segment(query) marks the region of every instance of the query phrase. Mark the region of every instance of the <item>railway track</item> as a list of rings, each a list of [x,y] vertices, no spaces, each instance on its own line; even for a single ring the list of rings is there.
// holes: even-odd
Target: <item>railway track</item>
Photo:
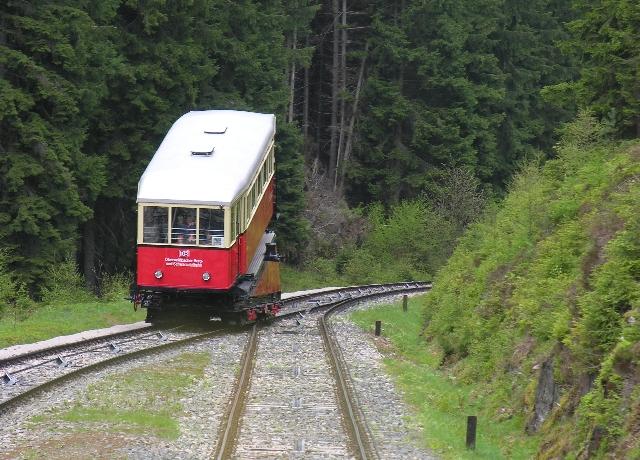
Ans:
[[[321,312],[343,308],[358,301],[427,290],[430,286],[424,283],[394,283],[396,284],[362,286],[331,290],[293,297],[283,301],[283,308],[274,324],[266,327],[254,326],[247,342],[234,393],[229,402],[227,413],[223,418],[216,443],[216,458],[241,457],[268,457],[277,452],[302,452],[329,457],[358,456],[362,458],[376,458],[376,453],[362,413],[358,410],[348,372],[340,358],[339,348],[329,366],[323,352],[323,341],[327,350],[335,348],[330,328],[315,321],[326,322]],[[179,327],[171,329],[152,329],[127,333],[25,356],[9,361],[0,361],[0,415],[38,393],[83,375],[139,357],[186,345],[216,335],[227,334],[231,331],[218,325],[211,331],[189,331]],[[249,427],[247,415],[251,410],[267,413],[259,403],[248,401],[247,396],[256,394],[255,365],[280,382],[273,386],[262,386],[263,397],[272,401],[277,388],[289,388],[298,393],[288,395],[285,406],[294,410],[293,425],[302,426],[300,413],[310,408],[328,421],[325,441],[286,428],[296,439],[284,440],[276,449],[262,447],[242,449],[243,436]],[[274,374],[268,359],[275,356],[287,356],[293,360],[288,369],[279,368]],[[334,394],[333,378],[337,379],[340,397],[330,404],[324,403],[328,394]],[[315,366],[323,371],[306,370],[305,366],[317,351]],[[298,384],[310,379],[321,383],[319,392],[314,392],[313,385]],[[274,434],[269,427],[262,426],[262,431],[272,438]],[[277,412],[282,409],[271,402],[266,405]],[[345,427],[340,424],[337,420],[345,420]],[[267,348],[261,345],[268,344],[269,340],[273,343]]]
[[[331,315],[358,302],[427,290],[429,285],[418,283],[351,288],[322,293],[322,301],[316,296],[304,296],[293,301],[297,306],[281,316],[277,327],[254,330],[243,357],[242,369],[220,433],[215,458],[268,458],[285,455],[298,455],[327,458],[342,458],[354,456],[365,459],[380,457],[363,413],[360,409],[350,374],[328,321]]]
[[[27,355],[0,363],[0,373],[2,381],[0,388],[0,414],[28,398],[53,386],[104,367],[114,365],[142,356],[189,344],[225,332],[218,328],[203,332],[183,331],[180,326],[170,329],[159,329],[131,332],[121,335],[89,340],[46,352]]]

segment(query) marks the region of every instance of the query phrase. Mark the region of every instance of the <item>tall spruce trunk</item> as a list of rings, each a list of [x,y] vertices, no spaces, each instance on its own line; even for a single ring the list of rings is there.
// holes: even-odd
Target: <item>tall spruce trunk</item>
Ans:
[[[314,136],[315,141],[314,152],[315,161],[321,162],[324,158],[325,152],[321,152],[319,146],[321,143],[324,125],[324,119],[323,112],[325,108],[325,102],[323,90],[323,78],[315,78],[315,93],[320,96],[316,98],[317,108],[315,115]],[[321,68],[325,68],[322,66],[325,62],[325,46],[319,46],[319,57],[318,61]]]
[[[342,159],[344,151],[344,140],[346,117],[345,109],[346,79],[347,72],[346,59],[347,33],[347,0],[342,0],[341,23],[341,43],[340,66],[340,108],[339,113],[340,121],[338,147],[336,162],[336,169],[334,179],[334,190],[338,189],[339,179],[342,170],[344,169]]]
[[[330,133],[329,178],[334,177],[336,172],[337,148],[337,140],[338,128],[337,124],[338,110],[339,70],[340,63],[339,54],[339,40],[338,19],[339,11],[338,0],[332,0],[333,32],[332,72],[331,93],[331,110]]]
[[[304,85],[303,108],[303,137],[305,146],[308,145],[309,117],[309,82],[310,78],[309,73],[309,64],[304,69]],[[307,36],[305,40],[305,45],[308,49],[309,45],[309,37]]]
[[[288,117],[288,122],[292,124],[294,117],[294,111],[295,89],[296,64],[295,61],[295,52],[297,48],[297,27],[294,27],[292,39],[292,44],[293,56],[291,64],[291,70],[289,87],[290,91],[290,95]]]
[[[361,89],[363,84],[365,67],[369,46],[368,40],[365,44],[364,52],[361,63],[352,107],[350,120],[346,135],[343,164],[343,168],[341,170],[340,181],[339,188],[343,191],[345,174],[352,148],[352,142],[360,95]]]
[[[93,218],[85,223],[82,241],[82,245],[83,273],[87,289],[97,294],[98,287],[95,266],[96,253],[95,236],[95,223]]]

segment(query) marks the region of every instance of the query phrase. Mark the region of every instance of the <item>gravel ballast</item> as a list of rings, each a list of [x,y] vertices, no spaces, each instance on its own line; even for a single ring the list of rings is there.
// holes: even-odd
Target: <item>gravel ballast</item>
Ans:
[[[142,358],[80,378],[54,390],[50,390],[0,416],[0,459],[17,458],[169,458],[190,459],[211,458],[216,446],[218,430],[238,373],[239,363],[248,333],[225,335],[156,355]],[[317,315],[300,318],[268,326],[261,332],[257,360],[245,416],[240,431],[235,458],[352,458],[336,398],[335,386],[316,325]],[[94,422],[82,425],[64,421],[55,415],[86,400],[87,388],[105,377],[131,372],[143,366],[169,361],[184,352],[208,352],[211,358],[202,378],[190,385],[180,400],[181,409],[176,417],[180,430],[179,438],[172,440]],[[420,447],[420,428],[409,423],[411,411],[384,370],[383,357],[376,348],[371,335],[349,322],[346,313],[334,316],[331,322],[352,377],[354,387],[380,458],[401,459],[431,459],[435,456]],[[368,308],[376,303],[367,303],[354,308]]]
[[[359,405],[363,412],[377,452],[382,459],[433,459],[437,457],[420,446],[420,436],[419,427],[410,424],[411,409],[406,405],[391,379],[384,371],[383,357],[372,342],[372,337],[348,320],[344,314],[331,318],[331,325],[339,344],[344,359],[348,366]]]
[[[210,458],[215,448],[217,431],[235,380],[240,359],[247,337],[246,333],[221,336],[162,353],[133,360],[114,368],[107,368],[90,375],[81,377],[68,384],[33,397],[30,401],[2,415],[0,419],[0,443],[3,447],[0,459],[27,458],[138,458],[142,459],[157,458],[187,459]],[[198,353],[209,352],[211,360],[204,370],[204,377],[188,387],[180,401],[182,408],[177,417],[181,435],[173,441],[142,433],[137,433],[124,427],[120,429],[106,423],[69,423],[56,416],[70,408],[86,402],[88,387],[104,378],[116,375],[125,375],[145,366],[166,362],[186,352]],[[130,398],[137,398],[133,390]]]

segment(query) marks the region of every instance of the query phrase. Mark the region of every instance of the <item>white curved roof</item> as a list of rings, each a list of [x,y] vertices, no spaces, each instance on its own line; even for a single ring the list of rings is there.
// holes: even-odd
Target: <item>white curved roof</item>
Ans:
[[[275,133],[275,115],[226,110],[209,110],[205,111],[192,111],[179,118],[172,126],[147,167],[138,184],[137,203],[203,204],[208,205],[228,205],[249,185]]]

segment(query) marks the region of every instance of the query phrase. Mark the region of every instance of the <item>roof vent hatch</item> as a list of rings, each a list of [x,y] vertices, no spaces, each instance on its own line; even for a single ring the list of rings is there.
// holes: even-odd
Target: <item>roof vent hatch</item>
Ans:
[[[227,127],[221,128],[223,127],[219,127],[215,128],[207,130],[204,131],[205,134],[225,134],[227,129]]]
[[[210,156],[214,153],[215,147],[213,139],[206,137],[200,137],[191,141],[191,156]]]
[[[213,153],[215,149],[215,147],[208,151],[193,151],[192,149],[191,154],[193,156],[211,156]]]

